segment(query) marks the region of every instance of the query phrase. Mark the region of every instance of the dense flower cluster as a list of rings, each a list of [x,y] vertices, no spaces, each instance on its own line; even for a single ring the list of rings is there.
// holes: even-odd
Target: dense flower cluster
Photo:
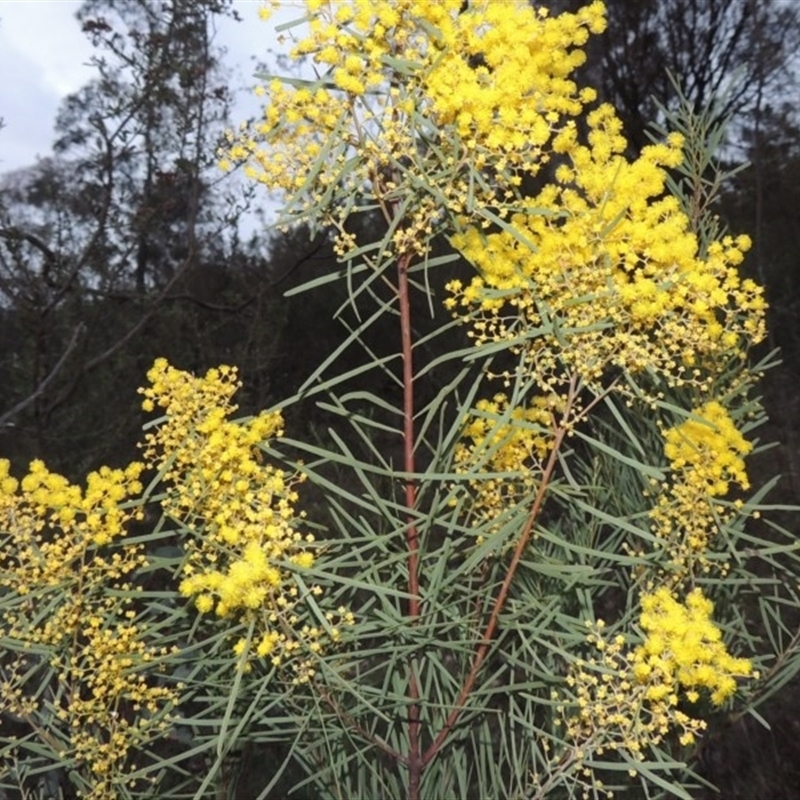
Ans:
[[[314,673],[314,658],[326,642],[339,640],[341,626],[353,624],[353,615],[343,608],[324,614],[324,621],[308,622],[291,569],[313,566],[312,538],[294,530],[297,477],[262,462],[257,445],[281,432],[280,415],[266,412],[242,425],[226,419],[237,408],[230,401],[239,384],[234,369],[222,366],[199,380],[159,359],[149,373],[150,387],[141,390],[145,410],[163,409],[165,415],[144,439],[145,463],[134,462],[124,469],[103,468],[88,475],[84,490],[35,460],[21,481],[11,476],[9,461],[0,458],[0,635],[8,648],[0,658],[0,712],[27,726],[53,761],[78,773],[87,798],[112,800],[133,784],[134,755],[154,739],[164,736],[183,687],[161,675],[162,664],[175,654],[157,641],[158,633],[139,618],[135,572],[148,565],[142,542],[127,539],[129,523],[143,518],[141,475],[147,466],[158,468],[165,490],[162,508],[189,533],[181,594],[193,598],[199,611],[246,620],[257,638],[232,645],[246,670],[254,658],[264,658],[276,666],[290,659],[296,681],[307,681]],[[2,758],[13,760],[19,753],[11,748]]]
[[[660,676],[636,676],[636,654],[630,650],[623,635],[619,634],[608,640],[602,633],[603,623],[599,622],[596,629],[588,634],[588,642],[598,654],[585,661],[578,661],[565,680],[574,693],[574,702],[569,712],[563,702],[564,698],[556,691],[553,696],[558,711],[563,717],[567,735],[578,752],[581,761],[606,752],[621,752],[634,761],[645,761],[649,747],[658,745],[673,731],[677,731],[682,744],[689,745],[706,726],[704,721],[693,718],[678,708],[679,698],[671,683],[666,693],[661,691]],[[584,778],[590,778],[591,771],[584,771]]]
[[[164,408],[166,416],[145,438],[145,460],[161,471],[168,486],[162,506],[166,514],[183,525],[187,533],[187,559],[179,592],[193,598],[198,611],[255,623],[253,654],[278,666],[307,647],[313,652],[319,652],[323,640],[339,638],[338,623],[351,621],[350,615],[343,609],[330,617],[328,629],[303,624],[298,606],[302,599],[289,565],[307,569],[314,565],[313,536],[296,530],[301,515],[294,511],[301,476],[288,474],[263,460],[257,445],[282,433],[282,420],[279,412],[264,412],[243,424],[226,419],[237,407],[230,401],[239,384],[235,368],[222,366],[199,378],[170,366],[165,359],[158,359],[148,373],[149,387],[142,389],[144,409]],[[311,659],[293,659],[292,664],[300,679],[307,679],[314,673]],[[244,640],[233,647],[237,654],[246,656]],[[321,593],[320,587],[311,587],[315,594]]]
[[[726,496],[732,481],[745,489],[750,487],[743,460],[753,447],[737,429],[727,410],[718,401],[710,401],[697,410],[684,422],[665,431],[665,454],[670,462],[671,477],[667,484],[659,484],[655,504],[650,513],[652,529],[669,556],[672,581],[681,582],[695,573],[698,567],[705,573],[712,568],[706,554],[717,531],[737,513],[738,502],[722,505],[714,499]]]
[[[595,91],[589,87],[578,93],[570,75],[585,62],[585,54],[578,48],[586,43],[591,33],[600,33],[605,27],[604,6],[596,1],[575,13],[550,17],[547,9],[518,5],[509,10],[508,5],[479,1],[454,18],[445,16],[440,28],[441,36],[430,43],[434,57],[430,71],[423,78],[435,122],[440,126],[454,125],[469,151],[484,147],[503,168],[509,165],[535,171],[548,160],[548,147],[555,133],[562,130],[563,121],[580,115],[585,103],[595,100]]]
[[[633,761],[645,761],[648,748],[660,743],[673,731],[677,731],[681,744],[690,745],[706,726],[704,721],[694,718],[678,707],[682,696],[692,703],[699,701],[702,692],[707,693],[712,703],[719,706],[732,696],[736,689],[736,678],[751,676],[753,671],[750,660],[731,656],[723,643],[720,629],[712,622],[713,605],[698,588],[691,592],[681,604],[665,586],[642,597],[640,624],[646,635],[642,644],[631,651],[621,634],[608,641],[602,634],[602,621],[587,638],[600,655],[586,662],[578,661],[566,681],[575,693],[576,712],[569,716],[561,706],[569,736],[582,752],[601,754],[604,750],[624,752]]]
[[[585,60],[579,46],[605,26],[603,5],[597,1],[576,13],[551,17],[520,0],[505,3],[477,0],[464,7],[461,0],[369,0],[337,1],[307,0],[309,34],[295,43],[291,58],[310,58],[324,76],[314,83],[290,85],[274,79],[269,83],[264,118],[254,127],[229,136],[229,147],[221,154],[223,166],[245,161],[248,176],[285,193],[295,214],[316,216],[340,229],[340,251],[343,255],[351,245],[343,226],[357,196],[374,199],[387,211],[401,207],[403,221],[394,234],[394,250],[423,252],[444,212],[469,218],[512,198],[524,174],[536,175],[558,146],[574,138],[575,119],[595,96],[592,89],[579,90],[568,75]],[[445,141],[448,158],[440,157]]]
[[[118,796],[118,786],[129,781],[131,753],[148,740],[162,735],[168,722],[166,713],[178,700],[178,686],[157,685],[155,662],[166,653],[152,639],[146,626],[136,621],[131,574],[146,562],[141,546],[125,541],[127,523],[141,516],[141,507],[129,502],[141,492],[142,463],[133,463],[123,471],[104,468],[88,476],[85,490],[48,470],[41,461],[34,461],[20,482],[9,475],[9,461],[0,458],[0,633],[10,648],[0,659],[0,713],[12,714],[36,732],[47,730],[52,757],[82,773],[92,789],[85,797],[109,800]]]
[[[646,635],[645,641],[635,652],[633,660],[635,677],[639,682],[649,684],[645,698],[651,701],[658,701],[674,694],[679,687],[685,691],[688,699],[694,703],[699,697],[698,690],[708,690],[712,702],[719,706],[732,696],[736,689],[736,678],[752,675],[752,664],[748,659],[732,657],[727,651],[719,629],[712,621],[713,603],[704,596],[701,589],[694,589],[688,594],[684,603],[677,602],[668,588],[662,587],[653,593],[642,596],[640,624]]]
[[[753,449],[737,429],[725,408],[718,401],[710,401],[683,423],[666,431],[665,436],[665,454],[669,460],[672,470],[690,473],[694,482],[703,485],[711,497],[727,495],[730,481],[735,481],[745,488],[749,488],[743,457]]]
[[[677,731],[681,744],[690,744],[706,724],[678,707],[683,698],[695,704],[705,692],[713,704],[721,705],[736,692],[737,678],[754,677],[751,660],[732,656],[723,642],[721,631],[712,620],[714,606],[698,587],[691,590],[681,602],[678,597],[681,587],[692,580],[698,567],[708,573],[713,565],[706,555],[717,527],[735,512],[736,504],[724,508],[714,501],[727,493],[732,480],[745,488],[749,485],[743,459],[752,449],[720,402],[710,400],[683,422],[664,431],[665,452],[672,470],[672,480],[660,486],[655,507],[650,511],[654,532],[668,554],[668,568],[645,582],[648,589],[640,598],[640,625],[645,639],[631,651],[623,635],[608,643],[598,632],[589,635],[589,642],[603,653],[600,662],[578,663],[566,682],[574,689],[577,711],[567,721],[567,730],[577,749],[622,750],[632,759],[644,760],[646,749],[659,744],[671,731]]]
[[[40,582],[57,582],[65,573],[64,563],[72,560],[89,545],[104,545],[124,534],[126,523],[140,511],[121,508],[119,504],[142,491],[139,478],[144,466],[136,461],[123,470],[104,467],[88,475],[86,489],[72,485],[62,476],[50,472],[41,460],[31,462],[28,473],[19,483],[9,475],[10,463],[5,459],[0,459],[1,513],[14,516],[19,521],[40,533],[46,525],[55,527],[60,533],[53,538],[44,542],[40,534],[37,543],[25,539],[12,531],[7,535],[16,537],[14,542],[25,549],[17,552],[20,565],[24,562],[31,573],[26,585],[35,585]],[[38,542],[42,549],[33,553]],[[49,574],[48,569],[56,570],[54,575]]]
[[[763,339],[765,304],[761,288],[738,275],[737,267],[750,243],[745,236],[713,243],[704,257],[676,198],[664,195],[667,168],[681,161],[680,138],[647,148],[631,163],[622,154],[625,144],[611,108],[604,105],[586,117],[590,128],[588,147],[562,136],[557,146],[567,154],[567,162],[556,171],[555,180],[529,201],[530,212],[512,216],[513,229],[487,235],[473,225],[450,240],[480,271],[467,286],[453,280],[447,305],[470,324],[476,344],[504,341],[522,357],[522,367],[546,391],[556,390],[566,375],[573,373],[590,385],[600,385],[607,375],[621,369],[630,374],[648,372],[674,385],[706,385],[712,364]]]
[[[536,398],[529,407],[511,406],[506,395],[498,394],[491,400],[482,400],[477,403],[473,414],[467,421],[454,455],[455,472],[472,475],[468,483],[472,496],[469,506],[472,524],[492,534],[503,525],[503,512],[510,509],[531,494],[538,484],[543,468],[543,463],[552,445],[555,408],[544,398]]]

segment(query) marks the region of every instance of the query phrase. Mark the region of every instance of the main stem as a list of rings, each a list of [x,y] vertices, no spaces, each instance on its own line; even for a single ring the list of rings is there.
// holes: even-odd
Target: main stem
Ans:
[[[417,485],[413,476],[415,472],[414,436],[414,372],[413,367],[409,272],[412,255],[407,252],[398,258],[398,281],[397,286],[400,316],[402,365],[403,369],[403,435],[404,469],[406,474],[405,493],[405,502],[408,512],[406,532],[406,540],[408,552],[409,597],[408,612],[412,625],[420,616],[419,579],[419,534],[415,517]],[[409,663],[408,691],[410,700],[408,711],[409,735],[409,750],[406,762],[409,771],[408,800],[419,800],[420,784],[423,765],[420,740],[420,690],[416,662],[412,659]]]

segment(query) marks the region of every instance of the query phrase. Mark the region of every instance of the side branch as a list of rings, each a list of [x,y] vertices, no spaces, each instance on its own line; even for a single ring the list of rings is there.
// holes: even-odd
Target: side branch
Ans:
[[[543,505],[558,459],[559,450],[569,428],[569,420],[577,394],[577,378],[571,377],[566,404],[561,421],[555,429],[553,445],[543,472],[541,481],[515,550],[512,559],[494,603],[484,633],[476,650],[471,667],[452,709],[439,733],[423,755],[423,764],[427,764],[436,756],[459,717],[485,660],[501,614],[522,556],[532,535]]]
[[[59,373],[77,344],[80,336],[85,330],[85,325],[80,322],[75,329],[67,346],[58,361],[46,377],[41,381],[33,392],[10,409],[0,416],[0,428],[6,426],[16,416],[43,394],[50,384],[56,377]]]

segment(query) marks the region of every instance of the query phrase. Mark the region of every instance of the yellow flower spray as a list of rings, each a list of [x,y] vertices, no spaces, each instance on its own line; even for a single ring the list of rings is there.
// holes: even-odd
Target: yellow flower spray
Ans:
[[[162,504],[165,513],[185,528],[187,557],[178,591],[193,599],[198,612],[254,623],[254,647],[245,653],[246,639],[237,640],[233,649],[238,656],[264,658],[276,667],[289,660],[299,682],[305,682],[315,675],[313,658],[292,658],[306,647],[314,654],[321,650],[323,642],[339,638],[339,624],[352,624],[352,615],[344,609],[327,615],[327,626],[302,624],[296,607],[303,600],[287,565],[308,569],[314,565],[314,535],[301,533],[302,515],[294,509],[302,476],[281,470],[263,460],[259,446],[282,434],[283,421],[279,412],[264,412],[242,424],[227,419],[236,409],[231,398],[240,385],[235,367],[223,366],[210,370],[201,378],[170,366],[165,359],[158,359],[148,373],[150,386],[141,390],[145,410],[163,409],[166,417],[145,438],[144,461],[160,471],[168,489]],[[314,585],[309,590],[316,596],[323,591]]]
[[[93,800],[112,800],[128,784],[143,744],[163,737],[180,694],[178,685],[160,685],[158,665],[169,653],[138,618],[134,575],[146,562],[142,545],[126,542],[127,526],[142,515],[141,506],[129,502],[141,492],[139,478],[145,465],[135,462],[123,470],[104,468],[89,474],[84,490],[35,461],[20,482],[9,475],[9,461],[0,458],[0,634],[10,648],[0,659],[0,712],[18,719],[37,736],[53,761],[77,772],[84,797]]]

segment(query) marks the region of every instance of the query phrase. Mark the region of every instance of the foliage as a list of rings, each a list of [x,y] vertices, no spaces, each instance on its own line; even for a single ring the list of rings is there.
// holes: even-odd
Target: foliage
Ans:
[[[453,0],[307,0],[308,34],[294,42],[292,58],[310,61],[319,76],[312,80],[266,77],[264,120],[229,136],[221,157],[225,169],[242,162],[249,177],[285,194],[282,223],[330,234],[341,266],[293,293],[343,285],[346,338],[281,408],[313,399],[336,421],[313,442],[285,434],[279,407],[233,423],[236,370],[220,366],[199,379],[158,359],[143,390],[145,410],[165,413],[148,428],[142,458],[153,476],[138,500],[127,502],[143,467],[86,488],[100,512],[60,478],[3,479],[5,538],[0,625],[5,646],[31,657],[2,662],[4,696],[21,734],[1,745],[19,792],[37,792],[36,775],[53,776],[97,796],[231,796],[229,759],[244,743],[284,747],[285,761],[258,795],[266,798],[291,763],[303,771],[290,788],[326,797],[526,797],[688,796],[703,781],[697,762],[707,731],[748,712],[783,686],[799,669],[796,543],[783,529],[755,527],[769,484],[751,492],[744,460],[760,446],[753,433],[764,417],[752,390],[766,364],[750,365],[750,350],[765,337],[763,290],[737,270],[751,242],[711,226],[668,171],[699,181],[682,154],[700,152],[686,109],[672,116],[678,130],[631,159],[615,111],[572,80],[589,37],[604,30],[602,3],[556,17],[527,5]],[[22,626],[29,564],[48,576],[51,545],[74,555],[70,575],[35,589],[55,605],[85,580],[100,590],[95,625],[53,640]],[[122,755],[101,772],[63,716],[72,696],[95,695],[109,667],[91,660],[73,672],[96,628],[107,633],[129,682],[114,683],[114,709],[95,712],[85,730],[96,753],[110,740],[115,714],[125,714]],[[96,527],[157,506],[162,517],[138,536],[98,536]],[[388,320],[396,322],[396,347],[374,347]],[[115,620],[120,608],[136,622],[128,635]],[[303,513],[302,493],[314,488],[318,501]],[[452,277],[460,259],[471,265],[471,276]],[[138,693],[157,688],[152,711]],[[164,720],[174,749],[158,738]],[[362,224],[374,211],[384,225]]]

